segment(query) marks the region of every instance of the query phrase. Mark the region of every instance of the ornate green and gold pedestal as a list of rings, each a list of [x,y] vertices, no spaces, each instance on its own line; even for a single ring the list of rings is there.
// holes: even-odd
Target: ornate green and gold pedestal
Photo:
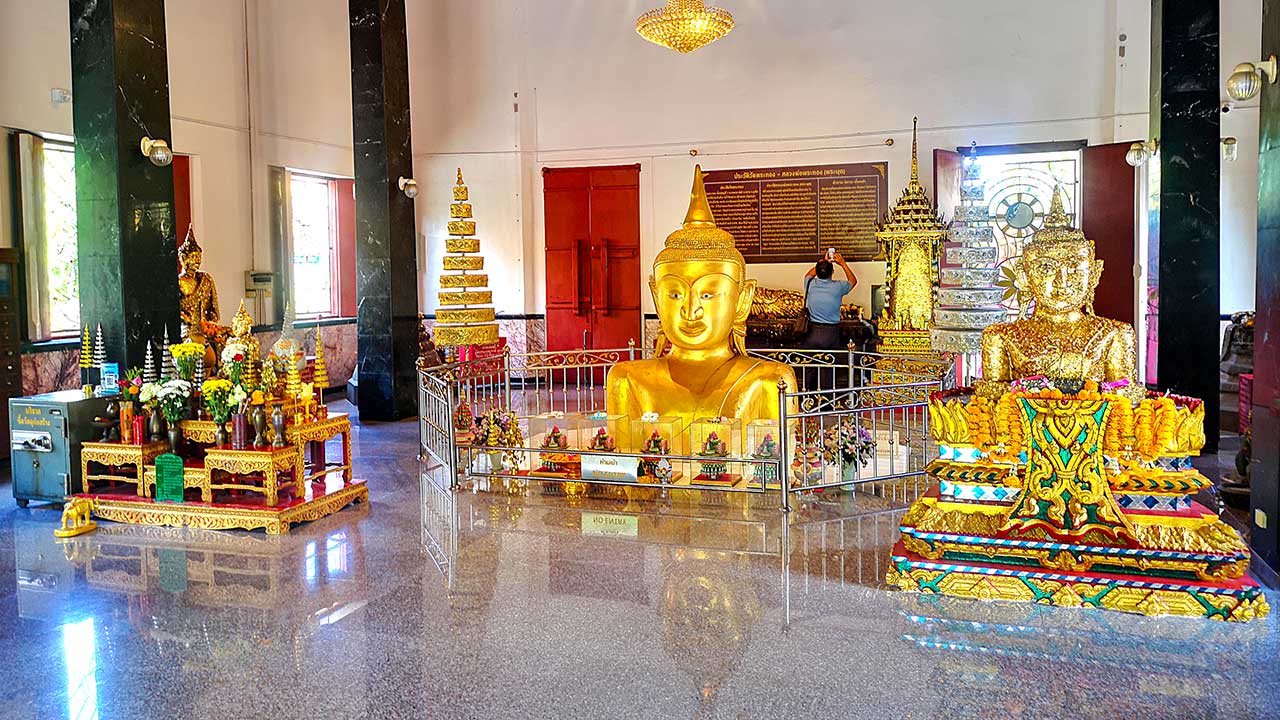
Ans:
[[[1259,586],[1246,575],[1250,554],[1240,535],[1189,496],[1210,484],[1189,462],[1203,444],[1203,408],[1198,401],[1161,396],[1144,399],[1136,407],[1122,395],[1098,392],[1095,383],[1074,394],[1050,388],[1009,391],[994,404],[982,397],[934,395],[930,408],[932,432],[941,454],[925,470],[939,480],[939,487],[917,501],[904,516],[886,579],[895,588],[988,600],[1007,600],[1111,609],[1154,615],[1174,614],[1243,621],[1265,616],[1270,610]]]

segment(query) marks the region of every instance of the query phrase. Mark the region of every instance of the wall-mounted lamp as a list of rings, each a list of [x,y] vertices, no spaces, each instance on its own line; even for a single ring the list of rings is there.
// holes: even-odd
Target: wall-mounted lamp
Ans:
[[[1230,162],[1234,162],[1237,157],[1237,138],[1233,137],[1226,137],[1221,140],[1222,156],[1223,160]]]
[[[1132,143],[1126,154],[1125,158],[1127,163],[1134,167],[1139,167],[1148,161],[1158,150],[1158,141],[1153,140],[1149,141]]]
[[[140,145],[142,154],[149,159],[151,163],[159,167],[167,166],[171,164],[173,159],[173,154],[168,144],[164,140],[156,139],[154,140],[149,137],[145,136],[141,140]]]
[[[418,194],[418,186],[415,180],[401,176],[398,180],[398,188],[410,199],[414,199]]]
[[[1268,83],[1275,83],[1277,78],[1277,59],[1275,55],[1271,55],[1267,60],[1256,63],[1242,63],[1237,65],[1227,81],[1226,86],[1228,95],[1236,100],[1242,101],[1250,99],[1258,95],[1262,87],[1262,76],[1266,76]]]

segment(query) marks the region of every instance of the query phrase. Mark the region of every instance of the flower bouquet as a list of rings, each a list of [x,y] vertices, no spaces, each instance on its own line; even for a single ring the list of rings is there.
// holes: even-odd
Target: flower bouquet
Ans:
[[[223,348],[220,359],[227,377],[234,385],[239,385],[248,359],[248,349],[243,343],[235,342],[228,342]]]
[[[203,345],[193,342],[185,342],[171,345],[170,351],[178,370],[181,379],[190,383],[194,377],[197,363],[204,357],[205,349]]]
[[[135,367],[126,370],[125,377],[117,381],[121,396],[121,401],[133,402],[139,400],[143,383],[141,370]]]
[[[511,411],[491,410],[484,415],[476,417],[476,442],[490,448],[520,448],[525,442],[517,417]],[[488,464],[488,469],[481,468],[477,471],[513,471],[518,469],[521,455],[513,450],[491,450],[473,461],[473,469],[478,460],[481,465]]]
[[[839,464],[846,480],[851,479],[858,469],[866,465],[875,454],[876,442],[871,432],[854,418],[845,417],[836,426],[825,429],[822,446],[824,460],[829,464]]]
[[[227,443],[226,423],[228,419],[233,401],[232,395],[235,388],[230,381],[223,378],[211,378],[204,381],[201,387],[203,403],[213,418],[217,426],[217,445],[223,445]]]
[[[181,431],[178,423],[185,418],[188,408],[188,403],[191,393],[191,383],[181,379],[173,379],[164,382],[156,391],[155,396],[156,401],[168,424],[168,432],[171,451],[176,453],[181,439]]]

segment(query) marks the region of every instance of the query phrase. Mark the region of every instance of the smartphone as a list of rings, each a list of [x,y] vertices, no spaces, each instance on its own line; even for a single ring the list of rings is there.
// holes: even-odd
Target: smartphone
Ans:
[[[836,255],[836,251],[834,247],[828,249],[827,254],[827,261],[834,261]]]

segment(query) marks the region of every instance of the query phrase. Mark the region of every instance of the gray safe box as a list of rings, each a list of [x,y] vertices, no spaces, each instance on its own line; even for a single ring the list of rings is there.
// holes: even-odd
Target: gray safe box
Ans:
[[[24,508],[30,500],[62,502],[67,494],[80,491],[81,484],[80,451],[82,442],[96,439],[92,419],[103,414],[110,397],[87,397],[78,389],[9,399],[9,416],[13,493],[18,505]]]

